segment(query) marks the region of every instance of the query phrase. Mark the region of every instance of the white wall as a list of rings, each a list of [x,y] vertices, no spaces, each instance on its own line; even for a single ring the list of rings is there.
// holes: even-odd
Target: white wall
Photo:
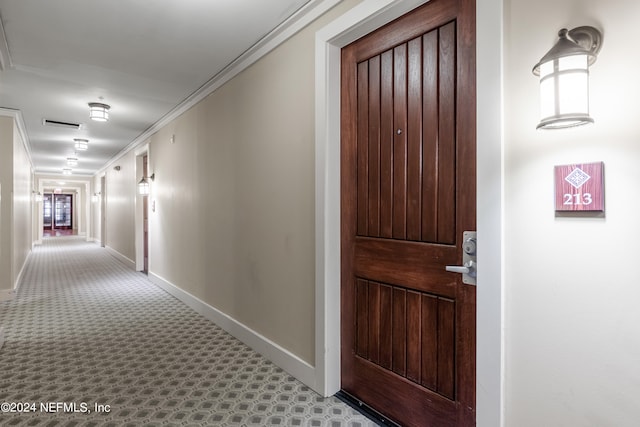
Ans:
[[[640,291],[636,267],[640,198],[635,186],[638,181],[640,89],[637,73],[640,62],[636,47],[640,34],[640,3],[634,0],[579,0],[551,1],[505,0],[506,65],[505,70],[505,182],[506,362],[506,426],[638,426],[640,407],[637,402],[640,395],[640,341],[638,332]],[[535,131],[538,118],[538,84],[530,69],[553,44],[559,28],[592,25],[604,31],[604,43],[599,58],[591,69],[591,112],[596,124],[571,130]],[[606,217],[555,217],[554,212],[553,166],[594,161],[605,161]]]

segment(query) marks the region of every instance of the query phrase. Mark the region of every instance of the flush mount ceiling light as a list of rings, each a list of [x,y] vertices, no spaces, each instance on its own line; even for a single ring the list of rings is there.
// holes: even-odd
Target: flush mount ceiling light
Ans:
[[[86,139],[80,139],[76,138],[75,140],[74,138],[75,145],[75,149],[80,151],[84,151],[88,149],[88,145],[89,141]]]
[[[90,113],[90,118],[94,120],[104,122],[109,120],[109,109],[112,108],[108,105],[103,103],[89,103]]]
[[[561,29],[558,34],[559,39],[553,47],[533,68],[533,73],[540,77],[540,108],[541,120],[537,127],[539,129],[558,129],[578,126],[594,122],[589,113],[589,66],[595,62],[602,43],[602,33],[594,27],[582,26],[571,30]]]

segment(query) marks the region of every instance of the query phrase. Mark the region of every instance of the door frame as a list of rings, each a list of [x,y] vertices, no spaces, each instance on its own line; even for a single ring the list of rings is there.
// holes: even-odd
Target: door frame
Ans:
[[[503,290],[502,214],[503,206],[502,64],[502,30],[503,0],[476,0],[476,70],[477,86],[477,226],[479,246],[478,263],[476,377],[476,417],[478,426],[502,426],[504,421]],[[341,48],[428,1],[422,0],[376,0],[360,3],[316,33],[315,53],[316,193],[316,364],[315,390],[327,397],[340,389],[340,161],[340,76]]]
[[[148,239],[145,243],[144,226],[144,210],[145,196],[139,195],[137,185],[143,177],[143,158],[147,155],[147,168],[150,164],[149,147],[149,142],[134,151],[136,161],[135,176],[135,235],[135,267],[136,271],[144,271],[144,254],[145,244],[148,245]],[[150,202],[151,193],[146,198],[146,202],[150,208]]]

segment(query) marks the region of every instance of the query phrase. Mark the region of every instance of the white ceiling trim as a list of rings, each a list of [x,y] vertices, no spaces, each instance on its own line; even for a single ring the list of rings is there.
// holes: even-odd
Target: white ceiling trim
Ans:
[[[146,143],[151,136],[197,104],[209,95],[276,48],[316,19],[343,0],[311,0],[259,41],[232,62],[186,99],[155,123],[106,163],[94,176],[98,176],[129,152],[142,144]]]

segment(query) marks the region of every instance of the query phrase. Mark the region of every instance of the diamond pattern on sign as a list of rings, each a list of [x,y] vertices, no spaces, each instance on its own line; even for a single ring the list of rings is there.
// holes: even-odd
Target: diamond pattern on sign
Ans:
[[[579,188],[591,178],[588,174],[579,168],[576,167],[565,179],[568,182],[575,188]]]
[[[17,296],[11,301],[0,302],[0,324],[5,328],[5,342],[0,353],[0,402],[86,402],[92,410],[95,404],[109,405],[109,412],[74,413],[70,412],[44,413],[0,414],[0,425],[33,426],[224,426],[356,426],[369,427],[377,425],[334,397],[323,398],[208,320],[151,283],[145,275],[133,271],[97,245],[74,238],[54,238],[35,248],[29,259]]]

